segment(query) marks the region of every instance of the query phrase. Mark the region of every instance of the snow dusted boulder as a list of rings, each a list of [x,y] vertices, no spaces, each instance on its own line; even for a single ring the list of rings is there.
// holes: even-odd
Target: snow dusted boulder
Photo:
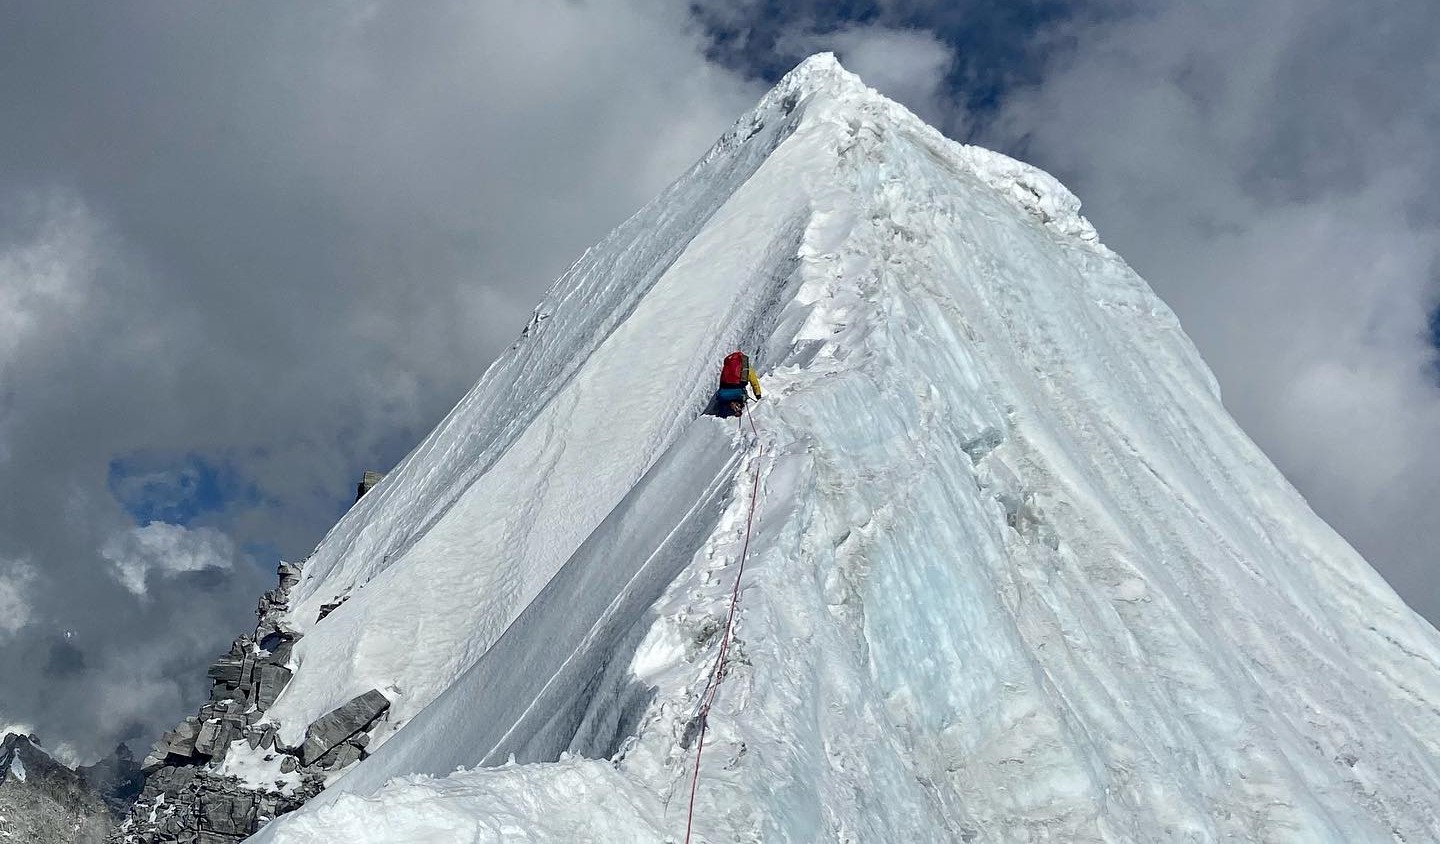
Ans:
[[[172,760],[187,759],[194,755],[196,741],[200,730],[199,719],[191,718],[182,722],[172,731],[165,734],[154,746],[142,765],[142,769],[147,772],[153,772]]]
[[[383,714],[388,710],[390,703],[384,694],[377,690],[370,690],[327,714],[310,726],[300,750],[302,764],[310,766],[331,750],[357,734],[367,729]]]

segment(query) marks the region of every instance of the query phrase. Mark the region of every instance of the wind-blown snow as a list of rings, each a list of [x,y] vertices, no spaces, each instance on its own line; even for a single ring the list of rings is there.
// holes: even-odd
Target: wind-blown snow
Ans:
[[[330,533],[307,565],[292,622],[303,631],[295,678],[270,713],[294,743],[310,721],[367,688],[384,688],[395,703],[381,746],[316,800],[260,832],[255,841],[663,841],[683,833],[695,706],[714,656],[747,513],[751,472],[763,482],[730,667],[711,716],[695,816],[699,841],[1432,841],[1440,825],[1440,638],[1316,515],[1224,411],[1214,379],[1164,303],[1095,236],[1073,196],[1047,175],[1005,157],[950,142],[822,56],[799,67],[678,183],[580,260],[549,294],[523,337],[429,437]],[[754,409],[759,442],[700,412],[723,353],[737,346],[757,353],[768,397]],[[317,625],[318,606],[345,594],[349,601]]]

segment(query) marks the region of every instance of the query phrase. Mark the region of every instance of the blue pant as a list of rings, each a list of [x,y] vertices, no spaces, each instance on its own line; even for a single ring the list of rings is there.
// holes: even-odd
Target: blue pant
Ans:
[[[714,415],[724,419],[736,415],[730,405],[735,402],[745,404],[747,397],[744,386],[737,387],[721,387],[716,393],[712,403]]]

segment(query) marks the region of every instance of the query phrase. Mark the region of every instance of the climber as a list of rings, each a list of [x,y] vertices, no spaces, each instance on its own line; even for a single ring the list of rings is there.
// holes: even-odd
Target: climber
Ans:
[[[745,387],[748,382],[756,400],[762,399],[762,391],[758,378],[751,367],[748,357],[740,351],[735,351],[725,357],[721,370],[719,387],[712,402],[711,413],[722,418],[737,417],[743,414],[747,399]]]

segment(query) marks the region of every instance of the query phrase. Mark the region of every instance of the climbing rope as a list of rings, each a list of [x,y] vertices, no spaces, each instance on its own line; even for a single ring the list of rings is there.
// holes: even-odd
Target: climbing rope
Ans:
[[[688,806],[685,844],[689,844],[692,832],[695,801],[709,713],[725,671],[737,608],[741,582],[748,553],[759,488],[761,459],[764,447],[760,445],[758,429],[752,415],[750,419],[751,428],[755,435],[757,448],[754,463],[755,467],[752,491],[738,568],[732,589],[726,623],[716,661],[702,696],[698,715],[700,727]],[[743,431],[743,415],[736,425]]]

